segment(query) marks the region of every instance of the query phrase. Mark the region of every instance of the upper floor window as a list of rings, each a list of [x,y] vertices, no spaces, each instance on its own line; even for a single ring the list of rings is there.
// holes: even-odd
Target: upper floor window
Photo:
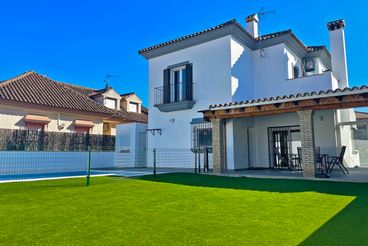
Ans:
[[[169,112],[192,109],[195,103],[193,99],[193,65],[187,62],[176,65],[170,66],[167,69],[163,70],[163,85],[154,89],[154,106],[158,108],[162,112]]]
[[[305,61],[305,72],[314,72],[315,70],[315,63],[313,59],[309,59]]]
[[[185,101],[193,101],[193,92],[192,69],[192,64],[186,64],[178,67],[170,68],[164,70],[164,74],[163,97],[163,103],[169,103]]]
[[[293,78],[298,78],[299,76],[299,67],[296,65],[294,65],[293,68]]]
[[[129,102],[128,110],[129,112],[133,112],[138,113],[139,111],[139,104],[134,102]]]
[[[117,100],[112,98],[106,98],[105,101],[105,106],[111,109],[117,109]]]
[[[171,70],[171,85],[170,98],[170,102],[174,102],[181,101],[185,98],[186,92],[186,70],[185,66],[177,68]]]

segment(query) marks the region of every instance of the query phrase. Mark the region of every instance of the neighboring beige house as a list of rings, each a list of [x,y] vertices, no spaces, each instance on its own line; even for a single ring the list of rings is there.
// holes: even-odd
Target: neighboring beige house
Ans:
[[[9,129],[23,129],[70,133],[85,133],[109,135],[116,135],[116,124],[136,122],[147,123],[148,112],[142,105],[141,100],[133,93],[126,95],[119,95],[113,88],[109,87],[99,90],[58,82],[32,71],[30,71],[8,80],[0,82],[0,128]]]

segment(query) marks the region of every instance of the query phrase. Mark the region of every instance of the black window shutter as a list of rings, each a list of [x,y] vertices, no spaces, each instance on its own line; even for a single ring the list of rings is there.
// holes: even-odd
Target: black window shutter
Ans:
[[[192,64],[187,64],[186,67],[186,100],[191,101],[193,100],[193,68]]]
[[[163,72],[164,83],[163,84],[163,103],[169,103],[170,101],[170,69],[165,69]]]

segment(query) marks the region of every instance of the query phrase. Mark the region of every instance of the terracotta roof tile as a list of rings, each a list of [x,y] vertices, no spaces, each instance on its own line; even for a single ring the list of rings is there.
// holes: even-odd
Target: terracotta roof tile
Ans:
[[[222,24],[206,29],[205,30],[188,35],[166,42],[159,44],[146,48],[139,50],[138,53],[142,55],[146,52],[160,48],[166,46],[186,40],[191,38],[211,32],[221,29],[228,26],[233,25],[237,26],[243,33],[249,37],[256,43],[281,36],[290,34],[307,52],[311,52],[314,51],[309,49],[310,47],[305,46],[301,40],[293,33],[291,29],[286,30],[273,33],[260,36],[260,37],[255,38],[235,19],[233,19]],[[313,47],[323,47],[321,46],[310,46]],[[328,50],[325,47],[326,51]]]
[[[289,95],[278,96],[244,101],[235,102],[220,104],[214,104],[209,106],[209,110],[215,110],[221,108],[227,108],[237,106],[242,106],[246,107],[256,105],[254,104],[272,103],[276,103],[281,101],[285,101],[302,100],[307,98],[314,97],[332,96],[340,94],[351,94],[365,92],[363,93],[368,93],[368,86],[366,85],[359,86],[361,87],[356,86],[349,88],[348,87],[343,89],[337,88],[339,89],[333,90],[331,89],[327,90],[315,91],[302,93],[298,93]]]
[[[4,100],[45,106],[79,111],[83,111],[92,113],[103,114],[107,117],[132,121],[147,122],[147,114],[141,114],[135,115],[122,110],[113,110],[98,104],[92,99],[90,97],[103,91],[55,81],[45,76],[39,74],[33,71],[30,71],[9,80],[4,81],[0,83],[0,99]]]
[[[190,34],[176,39],[170,40],[170,41],[155,45],[138,51],[139,54],[142,54],[148,51],[152,50],[169,45],[175,43],[201,35],[207,33],[224,28],[225,27],[236,23],[236,20],[234,19],[232,20],[231,20],[222,24],[209,28],[202,31]]]

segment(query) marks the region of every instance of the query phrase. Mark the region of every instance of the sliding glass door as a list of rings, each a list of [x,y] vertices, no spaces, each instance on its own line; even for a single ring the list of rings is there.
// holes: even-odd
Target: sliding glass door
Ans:
[[[300,129],[299,126],[287,126],[285,127],[272,127],[268,128],[269,143],[270,167],[273,168],[283,168],[280,163],[279,157],[276,155],[275,148],[277,148],[279,152],[282,156],[288,157],[292,154],[298,154],[297,150],[301,145]]]

